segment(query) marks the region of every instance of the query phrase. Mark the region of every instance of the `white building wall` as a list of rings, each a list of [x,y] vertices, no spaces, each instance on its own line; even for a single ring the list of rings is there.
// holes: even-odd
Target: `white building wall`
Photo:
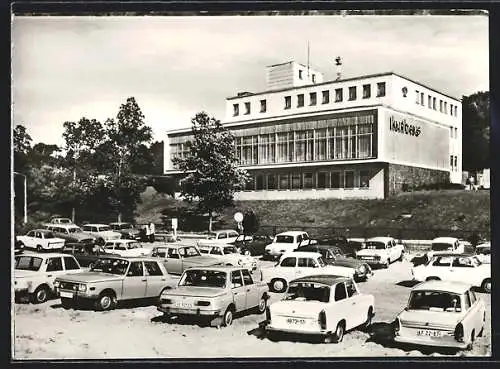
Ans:
[[[318,71],[299,63],[292,61],[288,62],[269,66],[266,69],[266,82],[267,90],[273,90],[303,86],[323,82],[323,75]]]

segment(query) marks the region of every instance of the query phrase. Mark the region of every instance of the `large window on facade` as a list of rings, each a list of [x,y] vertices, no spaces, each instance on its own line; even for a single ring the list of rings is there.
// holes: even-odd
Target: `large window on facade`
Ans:
[[[313,173],[304,173],[303,178],[303,188],[306,189],[312,189],[313,187]]]
[[[349,139],[350,141],[349,132],[349,127],[348,126],[344,127],[339,127],[336,129],[335,144],[335,159],[347,159],[349,152]]]
[[[315,160],[326,160],[327,158],[327,142],[326,129],[320,129],[316,130],[316,149]]]
[[[350,189],[354,188],[355,187],[354,178],[354,171],[345,171],[344,176],[345,174],[345,188]]]
[[[356,86],[351,86],[353,87],[349,87],[348,92],[349,90],[349,101],[356,100],[357,96],[357,90]]]
[[[301,187],[301,174],[299,173],[292,173],[291,178],[291,184],[292,184],[291,188],[294,189],[300,189]]]
[[[333,171],[335,172],[331,172],[330,175],[331,180],[330,182],[330,186],[332,189],[336,189],[343,188],[343,176],[341,171]]]
[[[317,175],[317,188],[323,189],[328,187],[327,178],[327,172],[318,172]]]
[[[358,126],[357,139],[358,137],[357,152],[357,158],[367,158],[372,156],[373,138],[373,124],[364,124]]]
[[[258,160],[257,149],[257,136],[247,136],[242,138],[242,155],[241,164],[244,165],[253,164],[257,164]]]
[[[369,188],[370,174],[370,172],[366,170],[362,170],[359,175],[360,177],[360,188]]]
[[[377,97],[382,97],[386,95],[386,83],[384,82],[379,82],[381,83],[377,83]]]
[[[269,190],[273,190],[277,189],[276,182],[276,176],[273,174],[267,174],[267,189]]]
[[[289,189],[289,174],[287,173],[285,174],[279,174],[279,189],[281,190],[285,190]]]
[[[275,163],[275,134],[263,134],[265,135],[260,135],[258,145],[258,162],[263,164],[268,163]]]
[[[295,156],[296,154],[295,161],[309,161],[313,160],[313,148],[314,150],[313,143],[314,145],[313,136],[313,130],[306,131],[302,131],[296,132],[295,139]]]
[[[277,151],[276,162],[289,162],[293,161],[294,147],[294,142],[293,132],[281,132],[277,134]]]
[[[297,107],[303,107],[304,105],[304,94],[301,94],[297,95]]]

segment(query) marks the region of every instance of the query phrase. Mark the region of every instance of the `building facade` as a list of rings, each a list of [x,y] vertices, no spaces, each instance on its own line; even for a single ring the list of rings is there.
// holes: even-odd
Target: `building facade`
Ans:
[[[462,118],[460,101],[424,85],[392,72],[324,82],[322,74],[298,63],[288,62],[267,67],[267,91],[255,93],[245,92],[226,99],[226,117],[222,123],[233,132],[240,165],[252,175],[245,189],[235,197],[242,200],[267,199],[342,198],[383,198],[415,186],[447,182],[460,183],[462,170]],[[165,174],[180,174],[167,158],[185,154],[185,142],[190,139],[191,129],[169,131],[165,151]]]

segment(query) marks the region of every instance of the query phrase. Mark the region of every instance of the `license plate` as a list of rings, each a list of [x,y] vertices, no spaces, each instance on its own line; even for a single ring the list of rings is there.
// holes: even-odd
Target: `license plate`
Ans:
[[[369,260],[373,260],[374,258],[373,257],[365,256],[363,257],[362,258],[362,259]]]
[[[305,319],[289,318],[287,318],[286,322],[289,324],[301,325],[305,324]]]
[[[73,293],[71,292],[60,291],[60,297],[67,298],[73,298]]]
[[[417,330],[417,336],[434,337],[442,337],[442,333],[441,331],[433,330]]]
[[[182,308],[193,308],[193,304],[180,302],[175,304],[175,307]]]

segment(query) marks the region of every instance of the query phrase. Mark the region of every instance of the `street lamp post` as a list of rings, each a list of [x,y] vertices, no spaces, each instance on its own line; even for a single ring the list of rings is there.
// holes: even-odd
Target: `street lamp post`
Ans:
[[[16,172],[13,173],[16,175],[18,175],[23,177],[23,197],[24,219],[23,223],[26,224],[28,220],[27,217],[27,180],[26,175]]]

